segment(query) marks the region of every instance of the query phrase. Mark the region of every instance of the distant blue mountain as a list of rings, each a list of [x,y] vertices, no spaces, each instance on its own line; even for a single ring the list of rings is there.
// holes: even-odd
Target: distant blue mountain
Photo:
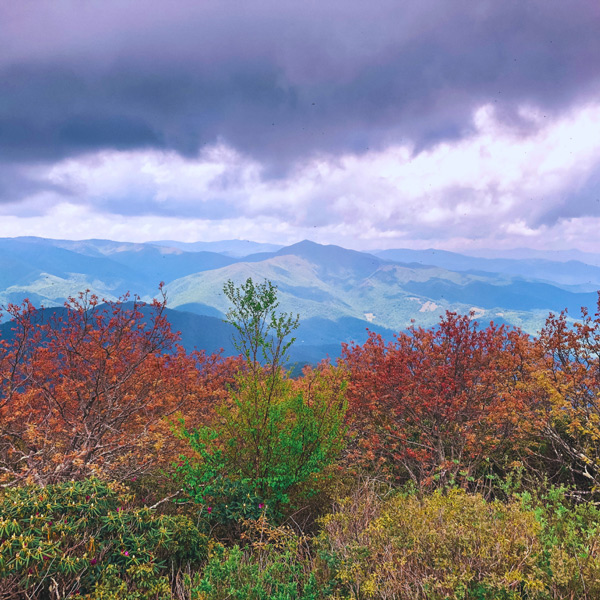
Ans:
[[[441,250],[432,249],[424,250],[395,249],[374,252],[378,257],[399,262],[411,262],[423,265],[432,265],[455,271],[494,274],[506,274],[523,278],[541,280],[565,286],[571,286],[581,291],[591,291],[600,289],[600,267],[575,260],[563,261],[555,261],[539,258],[516,259],[508,258],[486,258],[470,256]]]
[[[174,328],[181,331],[183,345],[189,349],[196,347],[212,352],[221,348],[232,354],[231,329],[221,320],[229,307],[221,289],[228,278],[239,284],[248,277],[271,280],[278,287],[282,310],[300,314],[301,322],[291,360],[300,364],[339,355],[341,342],[364,342],[369,328],[388,339],[411,324],[431,326],[448,310],[466,313],[473,311],[482,326],[491,321],[517,325],[532,333],[538,331],[549,311],[557,312],[567,307],[572,318],[578,315],[580,306],[595,307],[597,295],[592,290],[600,289],[600,268],[580,261],[559,262],[538,258],[485,258],[435,250],[385,250],[373,254],[346,249],[339,246],[318,244],[307,240],[283,248],[239,240],[190,244],[164,242],[143,244],[97,240],[72,241],[31,238],[0,238],[0,304],[18,303],[27,298],[37,306],[61,306],[68,297],[87,289],[101,297],[113,300],[129,291],[151,301],[160,281],[164,281],[170,308],[168,316]],[[232,256],[243,249],[253,251],[247,256]],[[224,252],[207,251],[219,248]]]
[[[503,258],[520,260],[539,259],[554,262],[563,262],[576,261],[595,266],[600,266],[600,253],[584,252],[576,249],[564,250],[539,250],[528,248],[516,248],[499,251],[492,249],[483,249],[464,251],[465,255],[476,257],[489,258],[494,259],[499,257]]]
[[[5,289],[15,285],[26,286],[38,280],[42,275],[47,274],[66,280],[71,279],[73,274],[87,274],[106,283],[107,287],[120,294],[132,288],[145,287],[145,278],[136,271],[105,256],[95,257],[75,252],[51,245],[4,238],[0,240],[0,288]]]
[[[453,285],[445,281],[437,279],[431,279],[425,282],[410,282],[406,284],[405,289],[410,292],[436,300],[442,300],[453,303],[473,304],[479,307],[492,309],[499,307],[515,311],[549,310],[558,312],[565,308],[573,314],[577,314],[582,306],[590,307],[595,304],[597,297],[596,293],[573,293],[542,283],[522,281],[514,281],[505,285],[494,285],[483,282],[472,282],[462,286]]]

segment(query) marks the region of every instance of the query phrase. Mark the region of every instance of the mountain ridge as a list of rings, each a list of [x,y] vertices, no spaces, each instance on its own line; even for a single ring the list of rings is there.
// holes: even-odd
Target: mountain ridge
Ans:
[[[443,251],[398,249],[370,253],[304,240],[288,246],[238,257],[205,250],[190,251],[151,243],[116,242],[109,240],[52,240],[22,237],[0,239],[0,304],[18,303],[27,297],[37,305],[59,306],[70,296],[87,289],[108,300],[116,300],[128,290],[148,301],[156,295],[159,282],[163,281],[174,320],[183,323],[188,347],[193,347],[188,335],[197,336],[199,346],[215,347],[213,332],[221,329],[211,319],[219,321],[227,311],[228,303],[222,292],[224,282],[231,278],[237,285],[249,277],[259,280],[269,279],[278,287],[281,310],[300,314],[302,323],[298,343],[305,353],[316,359],[331,353],[331,348],[344,342],[365,340],[367,328],[374,329],[388,337],[414,323],[427,327],[435,324],[446,310],[464,313],[473,312],[481,322],[498,321],[518,326],[531,333],[538,331],[550,311],[557,312],[567,307],[572,315],[578,314],[580,306],[593,307],[596,296],[590,290],[600,288],[600,269],[577,261],[557,263],[540,259],[481,258]]]

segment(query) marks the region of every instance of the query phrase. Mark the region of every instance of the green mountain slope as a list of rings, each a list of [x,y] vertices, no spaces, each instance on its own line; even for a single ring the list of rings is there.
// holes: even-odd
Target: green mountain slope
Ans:
[[[511,322],[533,332],[538,330],[548,312],[568,307],[572,311],[583,305],[592,306],[596,295],[570,292],[544,283],[526,281],[503,275],[451,271],[418,263],[400,264],[340,248],[304,242],[273,253],[248,257],[249,262],[239,262],[224,268],[195,274],[172,282],[167,288],[171,304],[174,308],[196,304],[224,312],[228,304],[221,292],[223,283],[229,279],[239,283],[248,277],[272,280],[279,287],[282,310],[300,313],[303,318],[320,318],[332,320],[350,318],[396,331],[408,327],[413,320],[424,326],[434,324],[445,310],[464,312],[474,311],[479,319]]]

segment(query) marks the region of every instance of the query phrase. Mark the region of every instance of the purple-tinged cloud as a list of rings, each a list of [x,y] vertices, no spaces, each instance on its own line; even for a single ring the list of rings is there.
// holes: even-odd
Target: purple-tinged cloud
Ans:
[[[267,1],[244,4],[230,1],[160,1],[70,2],[4,3],[0,9],[0,161],[52,161],[97,150],[163,149],[191,157],[206,147],[222,142],[261,162],[274,175],[289,171],[290,166],[321,154],[362,153],[402,143],[420,151],[445,140],[458,140],[472,133],[471,116],[480,105],[493,104],[506,124],[527,133],[534,126],[518,113],[523,104],[542,110],[549,119],[598,94],[600,81],[600,10],[593,0],[458,1],[296,2]]]

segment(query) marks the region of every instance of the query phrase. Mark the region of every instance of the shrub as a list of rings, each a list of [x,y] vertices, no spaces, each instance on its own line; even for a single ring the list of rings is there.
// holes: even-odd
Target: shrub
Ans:
[[[579,320],[570,325],[565,310],[559,315],[550,314],[540,334],[538,345],[546,360],[545,367],[538,377],[546,392],[546,418],[542,433],[550,448],[553,465],[547,463],[546,467],[558,468],[570,474],[571,483],[576,485],[580,491],[597,493],[600,489],[600,389],[600,292],[596,312],[591,316],[584,307]]]
[[[220,600],[227,598],[234,600],[317,600],[332,596],[332,589],[318,580],[307,539],[292,532],[288,527],[271,528],[263,516],[255,523],[246,522],[246,536],[249,540],[249,544],[244,550],[238,546],[228,549],[220,545],[215,546],[211,554],[207,565],[203,572],[195,575],[191,584],[191,600]]]
[[[574,504],[568,497],[569,491],[565,488],[554,488],[537,497],[526,493],[521,496],[524,508],[532,510],[541,526],[540,539],[543,551],[540,563],[546,572],[549,589],[554,600],[575,598],[582,599],[600,598],[600,508],[590,503]]]
[[[389,344],[373,332],[363,345],[343,345],[343,358],[350,372],[348,393],[350,423],[356,442],[351,458],[366,465],[371,470],[383,468],[385,472],[405,481],[409,479],[421,486],[436,485],[443,486],[453,481],[470,484],[491,465],[504,468],[507,459],[519,457],[518,451],[530,442],[532,428],[535,424],[537,393],[532,345],[528,337],[518,330],[492,324],[482,329],[470,316],[447,312],[437,327],[428,329],[412,326]]]
[[[12,332],[0,342],[0,483],[37,483],[42,485],[97,475],[122,481],[152,471],[158,463],[169,464],[180,451],[168,447],[174,439],[164,418],[183,408],[191,412],[205,399],[211,397],[227,377],[229,362],[200,353],[187,355],[176,343],[179,336],[171,331],[166,315],[166,297],[147,306],[136,297],[131,303],[126,295],[118,301],[102,304],[96,296],[84,293],[68,302],[63,310],[38,310],[26,301],[21,307],[9,306],[7,311],[13,322]]]
[[[343,379],[330,377],[326,370],[311,372],[312,385],[305,389],[289,380],[283,368],[287,349],[293,341],[285,341],[297,325],[297,318],[277,312],[276,288],[268,282],[257,286],[250,279],[238,289],[228,282],[224,291],[235,306],[227,315],[239,334],[235,342],[245,360],[244,368],[238,372],[235,389],[228,401],[222,402],[216,411],[217,417],[211,425],[182,433],[198,456],[196,462],[182,456],[179,467],[186,489],[194,501],[210,506],[210,517],[222,523],[232,523],[244,518],[256,518],[266,510],[273,517],[278,516],[283,506],[289,503],[289,493],[331,464],[343,447],[345,403]]]
[[[31,486],[6,490],[0,497],[0,597],[22,594],[37,597],[52,593],[56,598],[76,593],[88,593],[106,576],[102,585],[108,588],[116,577],[136,585],[142,581],[148,588],[161,587],[160,577],[187,564],[198,565],[207,557],[207,539],[187,517],[160,515],[149,508],[136,508],[131,505],[133,499],[122,486],[91,479],[43,487]]]
[[[353,598],[442,599],[476,598],[497,599],[532,597],[544,589],[545,575],[537,563],[540,554],[539,525],[532,511],[525,510],[517,500],[506,503],[488,502],[481,496],[454,489],[445,494],[440,490],[422,498],[404,493],[382,498],[372,483],[367,483],[352,496],[341,502],[336,512],[322,519],[323,530],[319,538],[319,547],[329,562],[332,572]]]
[[[115,565],[108,565],[104,571],[100,579],[95,585],[93,591],[88,594],[75,594],[72,600],[172,600],[173,596],[169,580],[166,575],[157,575],[154,569],[148,565],[132,565],[124,571]]]

